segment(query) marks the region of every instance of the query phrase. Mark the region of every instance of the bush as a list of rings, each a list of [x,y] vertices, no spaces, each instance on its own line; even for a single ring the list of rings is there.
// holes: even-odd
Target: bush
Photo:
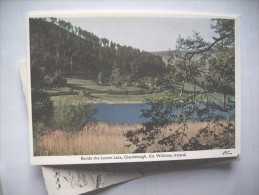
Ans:
[[[47,87],[65,87],[67,84],[67,80],[58,75],[53,76],[55,77],[51,77],[47,75],[44,78],[44,82]]]
[[[56,102],[54,111],[53,124],[54,128],[58,128],[62,130],[69,131],[78,131],[82,130],[84,126],[88,123],[94,122],[92,117],[95,113],[96,111],[94,106],[90,104],[86,105],[83,105],[79,103],[77,104],[73,104],[72,101],[67,98],[62,98]]]
[[[90,90],[89,92],[87,89],[81,89],[78,94],[78,95],[83,97],[90,98],[91,96]]]
[[[63,78],[58,76],[59,77],[55,77],[53,80],[52,86],[57,87],[63,87],[67,85],[67,80]]]
[[[36,139],[40,133],[47,129],[51,126],[54,108],[53,103],[50,98],[50,97],[47,93],[42,90],[34,89],[32,89],[32,113],[33,133],[33,138]]]
[[[32,115],[33,123],[42,123],[46,125],[48,125],[51,121],[53,115],[53,111],[54,107],[53,108],[53,103],[48,95],[49,94],[41,90],[33,89],[32,90]]]

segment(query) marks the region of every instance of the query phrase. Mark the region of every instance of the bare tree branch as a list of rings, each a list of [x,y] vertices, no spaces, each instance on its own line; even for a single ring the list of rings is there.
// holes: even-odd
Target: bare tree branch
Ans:
[[[195,51],[191,51],[186,53],[185,56],[186,57],[189,55],[191,55],[189,59],[190,59],[196,54],[198,54],[203,53],[208,51],[215,45],[219,42],[225,39],[226,38],[228,38],[232,36],[233,34],[234,36],[234,32],[227,34],[224,36],[218,38],[214,38],[215,41],[209,46],[207,48]]]

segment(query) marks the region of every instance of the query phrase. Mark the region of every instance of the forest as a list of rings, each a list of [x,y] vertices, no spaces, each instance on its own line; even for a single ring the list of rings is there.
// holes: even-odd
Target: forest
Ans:
[[[160,56],[128,46],[118,44],[105,38],[101,38],[68,22],[61,19],[53,18],[30,18],[30,48],[31,70],[37,78],[32,77],[32,84],[38,84],[37,80],[41,74],[44,78],[43,79],[45,85],[53,86],[58,85],[64,85],[65,81],[63,77],[78,77],[91,80],[101,85],[115,85],[130,84],[134,81],[138,81],[146,77],[160,77],[166,70],[165,64]]]

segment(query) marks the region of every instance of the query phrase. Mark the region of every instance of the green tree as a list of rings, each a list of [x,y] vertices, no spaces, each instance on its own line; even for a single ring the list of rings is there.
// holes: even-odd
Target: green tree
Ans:
[[[36,140],[40,132],[49,128],[50,128],[52,122],[52,118],[54,113],[54,108],[53,103],[49,95],[45,90],[48,84],[44,81],[44,76],[43,71],[38,68],[39,67],[32,66],[31,69],[31,88],[32,108],[32,115],[33,135],[33,139]]]
[[[61,98],[56,102],[52,120],[53,120],[53,127],[56,128],[69,132],[74,132],[83,130],[83,128],[87,125],[94,123],[93,115],[96,113],[96,107],[90,104],[85,105],[79,104],[81,103],[72,104],[71,100],[70,100],[66,98]]]
[[[103,72],[100,72],[98,76],[98,83],[103,84],[101,85],[105,84],[105,76]]]
[[[167,151],[190,150],[202,150],[218,148],[234,148],[234,142],[230,140],[230,136],[234,136],[235,126],[230,114],[234,112],[235,104],[234,98],[235,86],[235,35],[234,20],[228,19],[217,19],[212,21],[214,25],[210,26],[218,36],[217,38],[213,37],[214,42],[207,42],[201,37],[199,33],[195,32],[192,37],[183,38],[179,36],[177,43],[176,51],[172,52],[169,59],[168,73],[164,75],[166,88],[171,89],[169,93],[161,97],[154,96],[154,97],[147,99],[147,103],[152,107],[143,111],[142,116],[150,119],[150,121],[144,124],[142,128],[134,131],[130,130],[124,136],[137,147],[136,152],[145,152],[148,148],[156,143],[161,145],[161,151]],[[186,137],[188,129],[188,124],[189,120],[203,122],[207,125],[199,130],[198,134],[191,137],[187,143],[182,142]],[[169,125],[174,125],[178,129],[170,135],[158,138]],[[211,128],[211,123],[213,127],[218,126],[223,129],[222,133],[216,134]],[[201,142],[201,138],[210,138],[210,142],[205,144]]]

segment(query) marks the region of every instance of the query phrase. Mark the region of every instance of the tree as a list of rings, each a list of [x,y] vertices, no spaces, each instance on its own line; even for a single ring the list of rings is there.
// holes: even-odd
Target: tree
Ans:
[[[32,65],[31,70],[31,87],[32,107],[32,114],[33,134],[33,140],[37,139],[38,135],[43,129],[47,129],[50,127],[52,118],[53,117],[54,107],[53,103],[49,95],[44,89],[46,88],[47,84],[44,80],[44,76],[43,71],[38,68]]]
[[[202,150],[218,148],[233,148],[235,143],[230,138],[234,136],[235,127],[233,117],[235,105],[234,97],[235,87],[235,39],[234,20],[228,19],[217,19],[211,21],[216,24],[210,26],[219,37],[213,37],[213,42],[207,42],[201,37],[199,33],[194,32],[193,37],[182,38],[180,35],[177,41],[176,51],[172,52],[169,59],[168,73],[163,76],[167,82],[165,87],[172,90],[162,97],[155,96],[146,100],[150,105],[150,109],[143,110],[142,116],[150,119],[150,121],[143,124],[142,128],[135,130],[129,130],[125,135],[128,141],[137,147],[136,152],[146,152],[149,148],[155,144],[161,145],[159,151],[198,150]],[[200,128],[198,133],[187,140],[187,133],[190,121],[203,122],[204,126]],[[173,125],[176,130],[169,135],[162,135],[164,131]],[[221,128],[222,132],[217,133],[212,129],[215,127]],[[208,142],[201,142],[205,139],[211,140]]]
[[[108,47],[109,45],[109,40],[105,38],[101,38],[102,46],[104,47]]]
[[[100,72],[98,75],[98,83],[103,84],[101,85],[105,84],[105,76],[103,72]]]

